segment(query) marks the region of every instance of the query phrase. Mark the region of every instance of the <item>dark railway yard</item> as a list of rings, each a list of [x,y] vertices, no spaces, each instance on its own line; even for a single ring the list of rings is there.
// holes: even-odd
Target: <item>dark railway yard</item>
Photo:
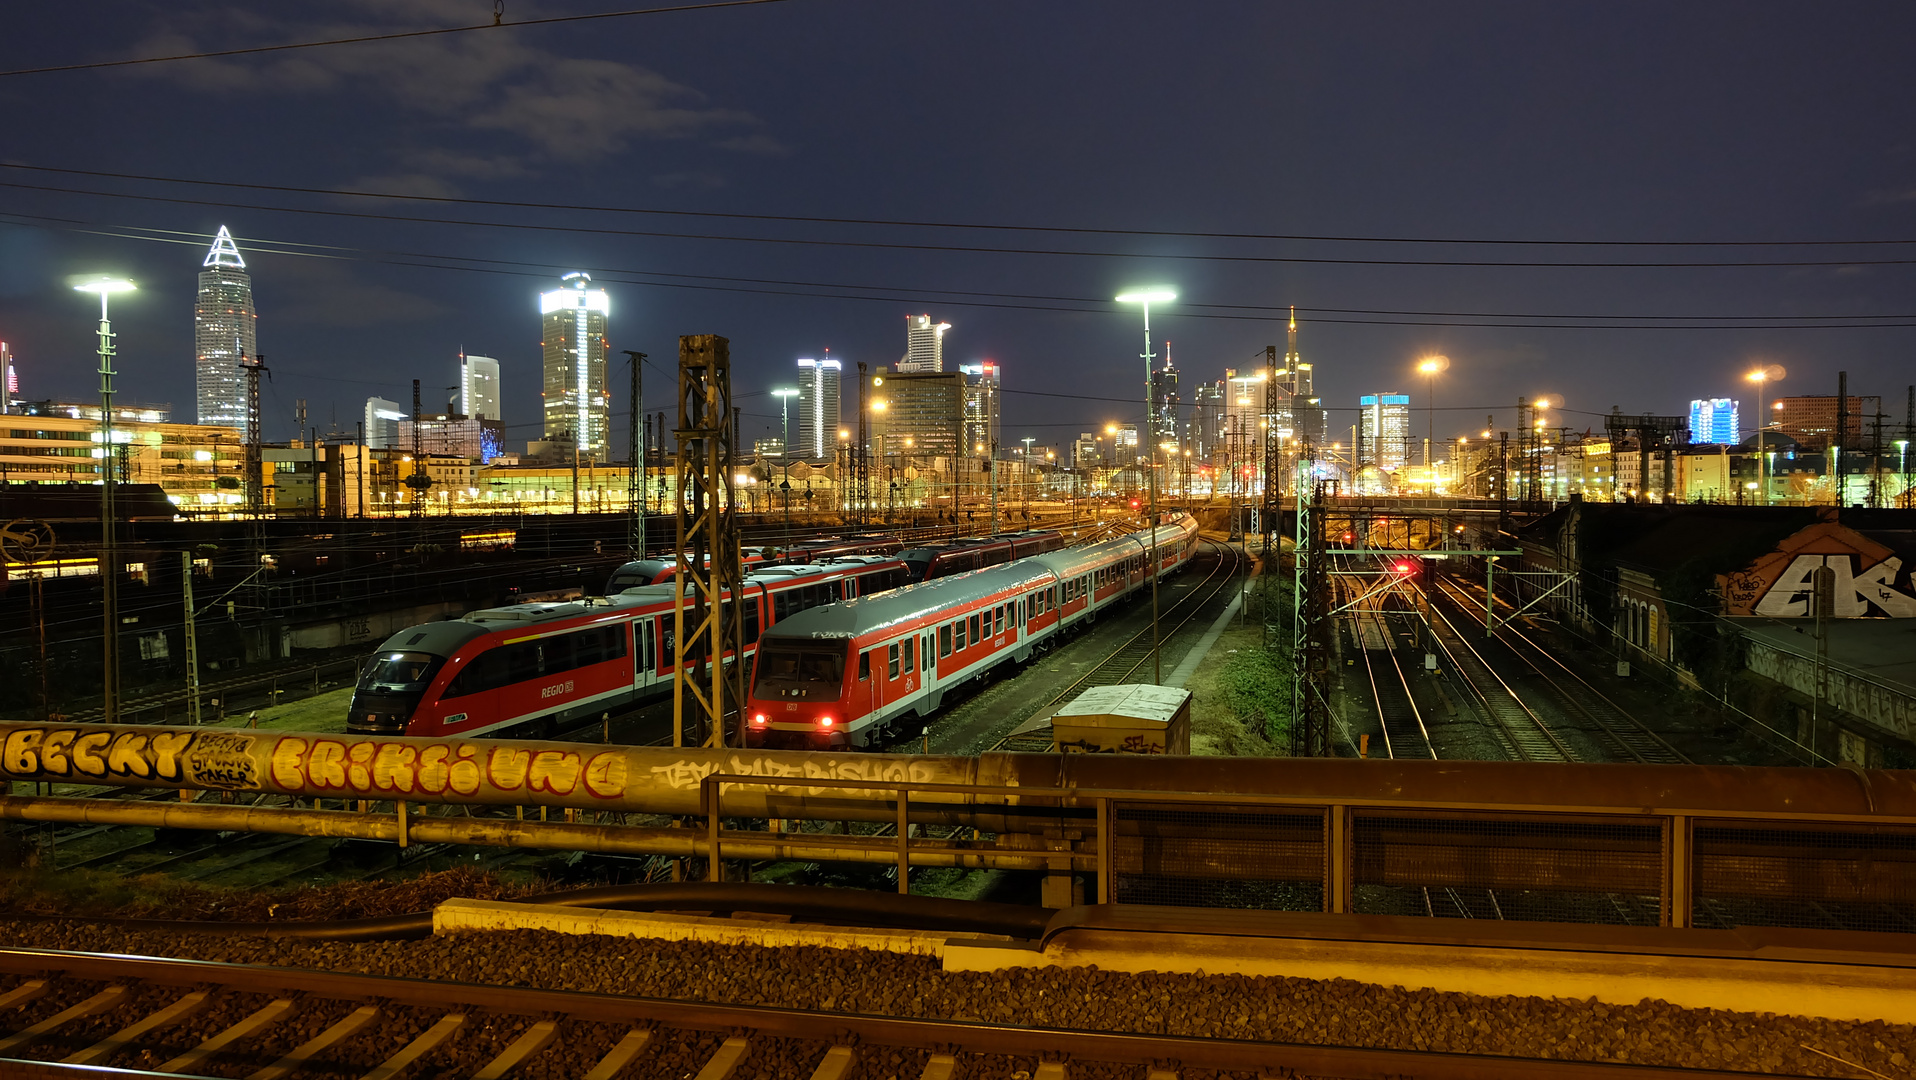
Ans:
[[[1699,1076],[1751,1074],[1847,1077],[1907,1076],[1916,1041],[1909,1010],[1824,1006],[1713,1009],[1679,982],[1718,984],[1780,958],[1820,972],[1862,970],[1891,997],[1901,993],[1916,895],[1893,883],[1866,894],[1836,884],[1853,850],[1901,868],[1909,842],[1839,811],[1822,833],[1735,833],[1736,821],[1698,822],[1697,844],[1743,843],[1741,871],[1698,861],[1696,883],[1673,883],[1668,821],[1639,828],[1541,783],[1471,814],[1430,794],[1422,816],[1374,807],[1217,806],[1228,782],[1182,806],[1125,817],[1117,802],[1036,844],[1077,853],[1074,900],[1127,902],[1051,913],[1039,907],[1041,871],[929,864],[905,870],[908,898],[1034,914],[987,937],[918,911],[881,921],[780,906],[807,886],[899,892],[898,867],[802,859],[723,860],[723,888],[761,889],[749,900],[613,899],[604,907],[660,912],[672,934],[619,937],[525,929],[508,914],[495,929],[433,932],[427,916],[320,939],[333,917],[403,915],[457,894],[502,900],[612,884],[663,889],[712,877],[705,858],[139,826],[9,821],[1,852],[16,863],[0,928],[0,1075],[329,1077],[1040,1078]],[[1484,633],[1482,584],[1460,574],[1392,589],[1341,613],[1333,655],[1335,756],[1398,760],[1713,766],[1796,764],[1785,749],[1674,702],[1661,686],[1611,674],[1609,656],[1534,618]],[[947,701],[922,735],[893,738],[882,757],[967,756],[1038,748],[1011,735],[1029,716],[1090,686],[1153,680],[1147,592],[1022,666],[1003,665]],[[1207,539],[1189,567],[1163,584],[1159,624],[1166,680],[1231,609],[1250,568],[1239,547]],[[1431,974],[1453,961],[1367,960],[1358,939],[1490,959],[1485,973],[1572,957],[1657,957],[1624,978],[1632,993],[1587,972],[1553,983]],[[334,665],[250,671],[220,687],[228,716],[329,691],[350,681],[344,655]],[[666,701],[557,734],[580,743],[669,748],[673,707]],[[727,819],[741,841],[781,828],[840,833],[848,843],[896,844],[900,825]],[[921,951],[807,943],[808,926],[900,926]],[[929,821],[910,825],[908,845],[1001,843],[990,828]],[[439,808],[500,827],[560,820],[547,806]],[[595,825],[706,828],[706,817],[624,812],[575,818]],[[1559,880],[1499,857],[1438,855],[1487,844],[1542,853]],[[164,806],[181,798],[172,788],[62,788],[61,794],[114,796]],[[287,804],[390,816],[395,803],[292,798]],[[178,723],[176,695],[156,686],[146,723]],[[1740,888],[1725,881],[1783,866],[1795,885]],[[1298,975],[1268,975],[1267,946],[1303,958]],[[1372,919],[1354,938],[1308,919]],[[1226,943],[1171,962],[1179,941]],[[1820,863],[1774,845],[1823,844]],[[268,802],[230,792],[195,804]],[[14,797],[48,790],[14,782]]]

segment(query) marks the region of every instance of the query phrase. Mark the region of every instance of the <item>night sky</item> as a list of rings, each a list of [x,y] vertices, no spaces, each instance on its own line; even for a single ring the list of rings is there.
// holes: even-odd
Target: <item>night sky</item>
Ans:
[[[1130,285],[1172,285],[1181,301],[1152,315],[1188,385],[1283,346],[1282,307],[1298,305],[1301,347],[1341,433],[1360,393],[1395,389],[1427,403],[1413,362],[1438,351],[1453,362],[1437,386],[1439,438],[1511,422],[1518,394],[1561,394],[1566,425],[1585,428],[1608,410],[1680,414],[1694,396],[1742,396],[1740,374],[1763,362],[1788,369],[1778,392],[1832,394],[1843,369],[1853,393],[1881,394],[1899,426],[1916,343],[1916,6],[1905,3],[1145,3],[1132,0],[790,1],[125,67],[0,76],[0,163],[130,175],[126,179],[0,167],[0,338],[14,347],[26,397],[84,398],[97,392],[89,299],[69,290],[68,275],[104,271],[134,277],[143,291],[115,302],[124,401],[167,402],[192,419],[194,279],[213,230],[229,225],[249,260],[268,364],[266,436],[291,437],[296,397],[349,433],[368,395],[404,400],[419,377],[430,409],[444,402],[460,348],[502,359],[510,448],[538,437],[539,292],[568,269],[588,270],[611,293],[615,412],[624,412],[623,348],[651,353],[647,411],[668,410],[679,334],[726,334],[750,437],[776,430],[776,398],[801,355],[896,363],[910,312],[951,321],[947,365],[989,357],[1005,367],[1004,439],[1063,445],[1075,432],[1141,415],[1140,320],[1109,300]],[[105,1],[7,6],[0,14],[0,71],[490,23],[491,0],[276,0],[269,4]],[[610,11],[633,0],[505,2],[506,21]],[[502,205],[355,197],[341,191],[488,200]],[[1766,266],[1569,266],[1565,263],[1792,263]],[[277,191],[163,182],[160,178],[314,189]]]

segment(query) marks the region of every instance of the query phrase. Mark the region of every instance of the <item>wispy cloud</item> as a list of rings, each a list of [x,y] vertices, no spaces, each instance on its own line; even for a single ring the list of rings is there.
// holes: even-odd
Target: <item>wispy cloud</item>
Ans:
[[[396,110],[454,131],[501,132],[513,137],[519,149],[487,159],[429,147],[407,150],[397,180],[413,177],[484,179],[524,174],[527,155],[576,163],[612,156],[643,140],[715,137],[721,147],[753,153],[785,152],[781,144],[756,131],[761,122],[748,112],[716,106],[701,92],[634,63],[574,57],[529,43],[525,33],[485,32],[348,45],[257,58],[205,60],[130,70],[130,77],[169,79],[205,91],[355,97],[372,107]],[[322,23],[277,20],[254,8],[233,7],[195,15],[188,25],[172,25],[146,39],[134,52],[177,52],[262,42],[350,36],[469,23],[476,8],[463,0],[351,0],[339,8],[358,17]],[[535,14],[515,3],[519,15]]]

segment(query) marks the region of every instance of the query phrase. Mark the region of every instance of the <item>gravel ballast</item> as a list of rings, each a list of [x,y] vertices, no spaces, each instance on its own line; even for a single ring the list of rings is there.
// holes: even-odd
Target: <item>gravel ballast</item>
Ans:
[[[537,931],[512,931],[394,942],[344,943],[131,932],[80,922],[0,922],[0,940],[19,946],[269,964],[348,972],[851,1013],[1117,1031],[1846,1077],[1868,1075],[1831,1057],[1887,1075],[1905,1075],[1916,1052],[1916,1027],[1680,1008],[1655,1000],[1624,1007],[1571,999],[1496,998],[1332,980],[1046,968],[946,973],[934,958],[809,947],[775,947],[570,936]],[[0,1019],[0,1028],[17,1029],[18,1016]]]

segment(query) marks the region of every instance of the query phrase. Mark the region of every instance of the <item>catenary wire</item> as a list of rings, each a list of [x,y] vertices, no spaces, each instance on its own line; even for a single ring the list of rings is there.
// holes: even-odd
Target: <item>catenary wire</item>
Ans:
[[[120,68],[181,61],[292,51],[334,46],[437,36],[496,29],[517,29],[535,26],[781,3],[788,0],[710,0],[706,2],[662,7],[550,17],[386,33],[304,42],[214,50],[149,57],[55,65],[0,71],[0,78],[74,71]]]
[[[388,193],[80,169],[0,162],[0,168],[102,178],[295,194],[473,206],[771,222],[1162,238],[1392,244],[1617,247],[1802,247],[1916,245],[1916,239],[1688,240],[1621,240],[1386,236],[1135,229],[1094,227],[730,212],[490,199],[461,196]]]
[[[1401,259],[1263,255],[1133,252],[793,237],[748,236],[495,221],[241,203],[129,192],[113,192],[15,182],[0,182],[0,187],[48,193],[349,219],[541,232],[565,232],[595,235],[773,245],[973,254],[1148,260],[1265,265],[1322,265],[1545,269],[1746,269],[1916,265],[1916,257],[1898,259],[1661,261]]]
[[[299,257],[335,259],[415,268],[442,269],[525,277],[545,277],[553,268],[584,270],[611,282],[664,288],[877,302],[916,303],[929,294],[1082,304],[1086,307],[1065,307],[1043,302],[1013,303],[972,300],[943,301],[954,306],[1076,313],[1104,311],[1107,303],[1096,298],[929,289],[904,290],[908,295],[863,295],[886,287],[855,284],[683,274],[640,269],[550,264],[446,254],[398,252],[274,240],[250,240],[251,251]],[[1916,327],[1916,314],[1756,316],[1678,315],[1665,316],[1519,314],[1331,308],[1297,305],[1313,324],[1494,328],[1640,330],[1748,330],[1891,329]],[[1285,322],[1291,309],[1284,306],[1183,303],[1180,308],[1197,308],[1197,312],[1175,311],[1165,315],[1228,321]],[[0,212],[0,218],[51,224],[85,234],[194,246],[205,244],[204,234],[178,231],[192,240],[146,235],[145,227],[117,226],[135,233],[82,228],[69,219]],[[1643,319],[1657,322],[1464,322],[1460,319],[1548,320],[1589,319],[1613,320]],[[1429,319],[1338,318],[1329,313],[1364,315],[1429,315]],[[702,284],[697,281],[792,286],[781,289]],[[1810,322],[1726,322],[1731,319],[1771,320],[1784,318],[1815,320]],[[1665,320],[1703,320],[1703,325],[1684,325]],[[324,252],[289,250],[296,247],[324,248]],[[690,279],[673,281],[642,280],[650,278]],[[1233,314],[1229,312],[1265,312],[1269,314]]]

